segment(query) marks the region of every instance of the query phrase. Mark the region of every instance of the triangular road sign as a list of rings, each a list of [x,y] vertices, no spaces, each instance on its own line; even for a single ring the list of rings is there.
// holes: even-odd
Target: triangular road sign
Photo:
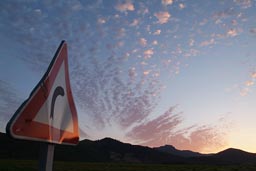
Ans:
[[[74,101],[72,96],[69,78],[68,66],[67,45],[65,41],[62,41],[57,51],[46,72],[41,80],[34,89],[27,100],[23,102],[23,103],[18,109],[7,125],[6,130],[7,133],[14,138],[21,139],[40,141],[59,144],[69,144],[74,145],[79,142],[78,119]]]

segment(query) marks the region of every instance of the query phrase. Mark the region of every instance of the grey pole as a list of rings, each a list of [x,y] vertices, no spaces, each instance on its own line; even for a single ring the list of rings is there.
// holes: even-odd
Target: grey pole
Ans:
[[[40,149],[39,166],[39,171],[52,171],[53,165],[54,153],[54,149],[55,145],[54,144],[46,143],[41,143],[40,145]]]

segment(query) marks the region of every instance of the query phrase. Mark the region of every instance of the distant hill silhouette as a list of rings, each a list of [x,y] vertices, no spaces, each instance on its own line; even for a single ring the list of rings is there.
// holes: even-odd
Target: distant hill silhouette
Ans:
[[[185,162],[182,157],[176,156],[169,154],[160,152],[148,147],[146,147],[124,143],[110,138],[106,138],[97,141],[83,140],[76,146],[57,145],[55,149],[55,160],[70,161],[98,162],[121,162],[144,163],[181,163]],[[39,155],[40,143],[31,141],[19,140],[14,140],[8,137],[6,134],[0,133],[0,158],[9,159],[38,159]]]
[[[68,161],[97,162],[119,162],[142,163],[162,163],[189,164],[223,164],[227,165],[232,164],[241,164],[256,163],[256,154],[247,152],[240,150],[231,148],[220,152],[215,154],[207,155],[202,154],[190,151],[186,151],[178,150],[174,147],[169,145],[164,146],[155,148],[151,148],[137,145],[132,145],[127,143],[123,143],[119,141],[109,138],[104,138],[104,139],[95,141],[87,140],[83,140],[76,146],[57,145],[55,149],[55,160]],[[9,138],[6,134],[0,133],[0,159],[31,159],[38,160],[39,156],[40,143],[31,141],[16,140]]]
[[[57,146],[56,151],[55,157],[60,160],[74,160],[79,161],[100,162],[121,162],[144,163],[184,163],[184,158],[170,154],[160,152],[151,148],[123,143],[119,141],[109,138],[104,138],[104,139],[96,141],[82,140],[76,147],[68,146]]]
[[[245,151],[237,149],[231,148],[229,148],[214,155],[215,158],[219,158],[220,159],[226,163],[232,163],[237,164],[237,163],[241,164],[246,163],[255,163],[256,159],[256,154],[254,153],[245,152]]]
[[[209,156],[209,154],[203,154],[196,152],[195,152],[188,150],[179,150],[174,147],[175,146],[169,145],[165,145],[163,146],[152,148],[154,149],[158,151],[159,151],[171,154],[178,156],[189,158],[187,157],[194,157],[205,156]]]

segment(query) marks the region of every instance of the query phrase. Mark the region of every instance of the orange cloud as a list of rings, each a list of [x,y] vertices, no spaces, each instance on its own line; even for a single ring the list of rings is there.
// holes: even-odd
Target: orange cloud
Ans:
[[[251,75],[252,78],[256,78],[256,72],[253,72]]]
[[[122,4],[118,4],[115,6],[116,10],[121,11],[119,12],[133,11],[135,10],[134,5],[133,6],[132,2],[128,1],[126,3]]]
[[[250,80],[251,81],[247,81],[245,84],[246,86],[250,86],[254,85],[254,81]]]
[[[173,4],[173,0],[162,0],[162,4],[165,5],[169,5]]]
[[[223,130],[220,130],[216,127],[203,125],[205,126],[195,127],[191,127],[178,134],[174,135],[170,141],[171,144],[180,149],[189,149],[193,151],[205,152],[206,153],[219,151],[220,150],[227,145],[227,141],[225,137],[226,133],[223,132]],[[188,136],[184,136],[184,134],[188,133]]]
[[[158,19],[158,23],[163,24],[167,23],[170,17],[171,17],[170,12],[169,14],[166,10],[166,12],[159,12],[154,14],[154,16]]]
[[[229,31],[228,29],[227,35],[231,37],[237,36],[238,35],[238,31],[235,29],[230,29]]]
[[[151,58],[151,57],[154,53],[153,49],[149,49],[145,51],[144,52],[144,58],[147,59]]]
[[[157,30],[152,34],[156,35],[160,35],[161,34],[161,30],[159,29]]]
[[[240,90],[240,95],[243,96],[247,96],[251,91],[251,87],[255,84],[256,72],[252,72],[250,76],[251,80],[249,80],[244,83],[244,87]]]
[[[151,71],[149,70],[147,70],[143,72],[144,75],[148,75]]]

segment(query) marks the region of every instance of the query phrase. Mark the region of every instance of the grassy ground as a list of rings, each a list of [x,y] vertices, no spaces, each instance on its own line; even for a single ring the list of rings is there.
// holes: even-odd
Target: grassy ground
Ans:
[[[256,169],[256,164],[254,165],[229,166],[220,166],[200,165],[166,165],[144,164],[133,164],[103,163],[91,163],[69,162],[63,162],[55,161],[54,163],[54,167],[53,171],[255,171]],[[36,161],[24,160],[0,160],[0,171],[37,171],[38,169],[38,162]]]

